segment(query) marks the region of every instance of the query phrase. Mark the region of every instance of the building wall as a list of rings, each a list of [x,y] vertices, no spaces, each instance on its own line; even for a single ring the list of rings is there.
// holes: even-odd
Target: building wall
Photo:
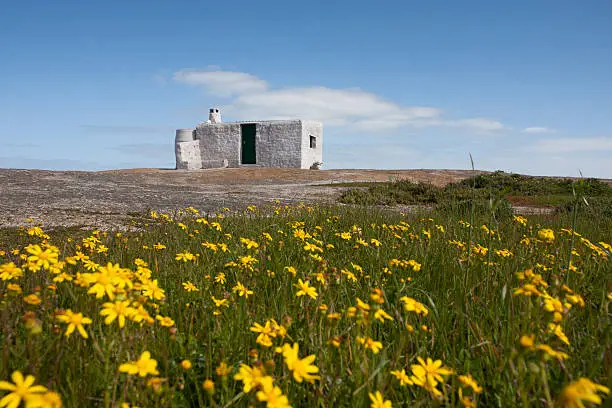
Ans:
[[[302,168],[302,161],[303,127],[301,120],[291,121],[247,122],[243,124],[256,123],[256,166],[269,167]],[[196,129],[196,137],[200,145],[202,168],[215,167],[220,160],[226,159],[229,167],[241,167],[241,136],[240,123],[223,123],[219,124],[201,124]]]
[[[311,121],[301,121],[301,163],[300,167],[303,169],[309,169],[316,161],[322,164],[323,152],[322,148],[323,146],[323,128],[322,123]],[[310,136],[314,136],[316,141],[316,148],[310,148]]]
[[[200,147],[202,166],[205,168],[213,167],[212,164],[221,160],[227,159],[229,167],[239,167],[241,143],[240,134],[240,125],[233,123],[221,123],[219,124],[202,124],[197,126],[196,131],[196,138],[200,143]]]
[[[177,142],[175,144],[176,169],[191,170],[201,169],[202,165],[199,144],[198,139],[193,141]]]
[[[257,165],[265,167],[290,168],[300,168],[301,164],[301,149],[300,147],[302,130],[300,121],[281,121],[277,122],[257,122],[256,151]]]

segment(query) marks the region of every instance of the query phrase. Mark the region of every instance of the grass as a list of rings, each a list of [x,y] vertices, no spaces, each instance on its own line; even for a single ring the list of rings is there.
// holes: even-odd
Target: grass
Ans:
[[[584,210],[526,218],[498,215],[498,209],[440,205],[439,191],[424,185],[404,186],[420,203],[435,199],[436,209],[425,214],[396,214],[368,208],[302,206],[250,209],[216,218],[199,217],[192,209],[169,215],[140,216],[133,232],[116,233],[68,229],[45,232],[32,226],[0,231],[0,293],[3,299],[0,308],[0,380],[8,381],[15,370],[33,375],[38,383],[57,393],[68,407],[113,406],[283,406],[282,394],[292,406],[367,407],[378,392],[395,406],[460,406],[475,403],[483,407],[524,406],[569,406],[571,393],[565,387],[582,377],[610,387],[611,362],[610,333],[611,272],[610,219],[596,220]],[[421,381],[418,358],[438,360],[452,371],[427,384]],[[141,312],[128,311],[124,328],[100,315],[105,303],[120,301]],[[157,374],[145,370],[145,377],[121,371],[122,364],[137,361],[146,350],[157,363]],[[85,327],[87,339],[77,331],[66,337],[67,324],[60,321],[68,309],[92,319]],[[270,379],[258,381],[250,392],[235,374],[257,368]],[[318,368],[317,379],[296,381],[310,363]],[[52,257],[49,265],[37,268],[43,250]],[[282,345],[296,343],[299,348],[297,357]],[[96,298],[96,283],[109,285]],[[403,369],[410,378],[402,384],[397,378]],[[478,386],[470,388],[464,375],[471,375]],[[254,293],[241,297],[240,284]],[[198,291],[187,291],[190,282]],[[464,192],[458,184],[456,197]]]
[[[405,180],[381,183],[360,184],[342,194],[339,199],[341,203],[365,205],[392,205],[405,204],[434,205],[446,207],[471,205],[472,194],[475,194],[475,200],[486,205],[491,199],[499,200],[503,207],[514,205],[545,207],[552,207],[559,211],[571,211],[575,193],[592,201],[584,210],[592,213],[612,217],[612,186],[597,179],[585,179],[581,180],[544,177],[535,177],[499,172],[483,174],[441,187],[423,183],[415,183]]]

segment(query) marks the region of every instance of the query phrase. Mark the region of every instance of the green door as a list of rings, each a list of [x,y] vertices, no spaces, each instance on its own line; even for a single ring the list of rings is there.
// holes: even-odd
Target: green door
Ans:
[[[241,124],[241,164],[256,164],[256,124]]]

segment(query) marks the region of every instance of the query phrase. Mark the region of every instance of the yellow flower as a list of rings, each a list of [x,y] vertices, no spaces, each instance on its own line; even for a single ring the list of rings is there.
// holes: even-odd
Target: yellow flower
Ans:
[[[563,360],[568,358],[569,357],[566,353],[554,350],[549,346],[545,344],[540,344],[534,347],[536,348],[534,349],[542,351],[545,353],[545,359],[548,358],[555,358],[559,360]]]
[[[231,289],[235,292],[237,292],[240,297],[243,297],[248,298],[248,296],[253,294],[253,291],[250,290],[243,285],[239,282],[237,282],[237,284]]]
[[[428,316],[428,310],[424,305],[412,298],[405,296],[403,297],[399,299],[404,303],[404,309],[405,311],[414,312],[418,315]]]
[[[472,388],[475,393],[480,394],[483,390],[473,378],[471,375],[459,375],[458,379],[464,386]]]
[[[182,285],[187,292],[199,291],[199,289],[191,282],[189,281],[185,283],[182,283]]]
[[[155,392],[160,392],[162,385],[166,380],[158,377],[151,377],[147,382],[147,386],[152,388]]]
[[[600,392],[605,394],[609,394],[609,388],[595,383],[586,378],[581,378],[571,383],[565,387],[559,396],[559,402],[562,407],[571,408],[585,408],[583,402],[589,402],[598,405],[602,403],[602,398],[597,394]]]
[[[130,318],[139,312],[136,309],[130,306],[130,300],[123,301],[107,302],[103,304],[103,309],[99,314],[106,317],[104,323],[108,325],[112,324],[117,318],[120,329],[124,327],[126,318]]]
[[[83,259],[83,264],[86,270],[93,271],[97,270],[98,269],[100,265],[95,262],[88,259]]]
[[[516,295],[532,296],[533,295],[538,296],[542,296],[542,293],[538,290],[536,286],[532,284],[524,284],[523,286],[514,290],[513,294]]]
[[[378,309],[374,314],[374,318],[378,320],[383,323],[385,319],[389,320],[393,320],[393,318],[382,309]]]
[[[65,336],[68,337],[77,329],[83,338],[88,338],[88,335],[83,326],[83,325],[92,323],[92,320],[90,318],[84,317],[82,313],[74,313],[69,309],[57,316],[57,319],[64,323],[68,323],[68,327],[65,333]]]
[[[372,293],[370,295],[370,299],[376,303],[381,304],[383,304],[385,300],[384,299],[384,294],[381,289],[375,288],[373,290],[372,288]]]
[[[510,250],[506,249],[495,250],[496,255],[500,256],[504,258],[508,258],[513,256],[513,254]]]
[[[579,295],[567,294],[566,295],[566,300],[570,303],[574,305],[578,305],[580,307],[584,307],[585,305],[584,299]]]
[[[527,348],[531,348],[535,345],[534,344],[535,335],[522,335],[520,339],[520,343],[522,347]]]
[[[229,307],[229,301],[226,299],[217,299],[213,296],[211,296],[211,298],[215,304],[215,305],[217,308],[222,307]]]
[[[331,345],[337,348],[341,345],[342,341],[342,338],[338,336],[334,336],[328,340],[326,344]]]
[[[265,376],[261,381],[262,389],[256,393],[257,399],[262,402],[266,402],[266,408],[292,408],[289,404],[288,398],[283,394],[281,389],[273,384],[273,378],[269,376]]]
[[[316,252],[323,252],[323,249],[320,247],[308,242],[306,242],[303,248],[305,251]]]
[[[527,219],[525,217],[519,216],[514,216],[513,219],[515,221],[523,226],[526,226],[527,224]]]
[[[542,229],[538,231],[538,238],[543,241],[548,243],[552,243],[554,241],[555,237],[553,230],[549,229]]]
[[[24,302],[25,302],[31,305],[37,305],[41,303],[41,299],[35,294],[32,294],[28,295],[23,298]]]
[[[156,279],[154,280],[145,282],[142,286],[142,294],[150,299],[161,300],[165,299],[165,293],[163,289],[158,286],[158,280]]]
[[[158,320],[162,326],[166,327],[170,327],[174,326],[175,322],[169,317],[165,317],[160,315],[156,315],[156,320]]]
[[[253,265],[259,262],[257,259],[249,255],[247,255],[239,258],[239,262],[238,266],[243,269],[251,270],[252,272],[253,268]]]
[[[308,356],[303,359],[300,359],[298,354],[299,350],[299,345],[295,342],[292,347],[288,344],[283,345],[282,351],[285,362],[287,366],[293,373],[293,377],[296,382],[300,383],[305,380],[310,383],[314,383],[314,381],[320,379],[320,376],[313,375],[319,372],[319,368],[312,364],[317,357],[313,354]]]
[[[369,245],[367,241],[361,238],[358,238],[355,240],[356,244],[355,243],[354,248],[359,248],[359,245],[361,245],[365,247],[368,247]]]
[[[251,240],[247,238],[240,238],[240,242],[248,249],[252,249],[250,248],[256,249],[260,246],[259,245],[256,241]]]
[[[166,246],[160,243],[158,243],[153,245],[153,248],[157,250],[161,250],[166,249]]]
[[[48,269],[50,268],[50,266],[58,263],[59,249],[53,246],[50,246],[43,250],[40,245],[28,245],[25,249],[31,255],[27,257],[28,263],[28,267],[31,271],[35,272],[40,270],[41,268]]]
[[[380,341],[376,341],[369,337],[358,337],[360,336],[356,337],[356,341],[361,344],[367,349],[370,349],[374,354],[378,354],[383,347],[382,343]]]
[[[476,404],[473,398],[469,396],[465,396],[464,397],[462,388],[459,388],[458,393],[459,399],[462,404],[465,408],[476,408]]]
[[[4,381],[0,381],[0,390],[5,391],[12,391],[0,400],[0,407],[16,408],[20,405],[21,401],[25,401],[27,403],[28,400],[36,395],[46,392],[46,388],[40,385],[33,385],[35,381],[35,376],[29,375],[24,379],[23,374],[19,371],[14,371],[11,376],[11,378],[14,384]]]
[[[357,278],[355,274],[353,272],[349,271],[346,269],[342,269],[341,272],[342,274],[347,276],[347,279],[353,281],[353,282],[357,282]]]
[[[204,390],[208,393],[212,395],[214,392],[215,385],[213,381],[209,379],[207,379],[203,382],[202,386]]]
[[[22,269],[19,268],[12,262],[0,265],[0,279],[4,281],[9,280],[15,279],[21,277],[23,274]]]
[[[224,377],[228,375],[230,371],[230,367],[224,362],[221,362],[217,368],[215,370],[217,375],[221,377]]]
[[[266,347],[272,347],[272,342],[271,338],[282,337],[284,338],[286,334],[286,330],[283,326],[279,324],[273,319],[266,321],[264,326],[258,323],[254,323],[253,327],[249,330],[256,333],[260,333],[256,341],[257,343],[262,345]]]
[[[397,370],[393,371],[390,372],[390,374],[397,378],[400,382],[400,386],[412,385],[414,384],[406,373],[404,369],[400,370],[402,371]]]
[[[390,400],[385,400],[380,392],[381,391],[376,391],[376,393],[375,394],[369,393],[369,397],[372,403],[370,406],[372,408],[392,408],[392,404]]]
[[[10,284],[10,282],[7,286],[7,290],[10,291],[16,292],[17,293],[21,293],[22,291],[21,287],[17,284]]]
[[[219,246],[213,243],[207,242],[202,242],[201,245],[206,248],[212,250],[213,252],[217,252],[219,248],[217,247]]]
[[[189,360],[186,359],[181,362],[181,366],[184,370],[188,370],[192,368],[192,364],[190,360]]]
[[[297,272],[296,268],[292,266],[285,266],[284,269],[285,270],[291,274],[294,278],[296,276]]]
[[[224,273],[222,272],[220,272],[214,279],[216,283],[225,284],[226,280],[226,277]]]
[[[411,365],[413,375],[411,379],[415,384],[424,382],[429,386],[433,388],[439,383],[445,382],[442,376],[447,376],[453,374],[452,370],[444,366],[441,360],[434,361],[430,358],[427,358],[425,362],[421,357],[417,357],[418,364]]]
[[[35,236],[41,238],[49,239],[49,236],[45,234],[41,227],[37,226],[34,226],[29,228],[28,227],[27,234],[31,236]]]
[[[175,260],[180,261],[186,262],[195,260],[195,256],[191,253],[187,251],[184,251],[184,252],[176,254],[175,259]]]
[[[106,294],[112,301],[118,288],[124,288],[128,282],[119,264],[113,264],[109,262],[105,267],[99,267],[99,272],[92,274],[85,274],[86,282],[95,284],[88,290],[88,294],[95,294],[97,298],[101,298]]]
[[[550,332],[552,333],[562,341],[566,344],[568,345],[570,344],[569,340],[563,331],[562,327],[558,324],[553,323],[549,323],[548,325],[549,331]]]
[[[357,307],[357,308],[363,312],[367,313],[371,309],[370,305],[364,302],[358,297],[356,297]]]
[[[242,363],[240,367],[238,373],[234,375],[234,380],[239,380],[243,382],[243,392],[248,393],[254,388],[258,387],[261,383],[261,381],[264,376],[263,372],[259,368],[255,367],[251,367]]]
[[[305,282],[300,279],[299,278],[298,283],[299,284],[295,285],[293,285],[299,289],[300,289],[296,294],[297,297],[307,295],[313,299],[315,299],[318,297],[318,293],[314,287],[310,287],[308,281]]]
[[[122,364],[119,368],[119,372],[124,372],[130,375],[135,375],[137,374],[141,377],[145,377],[150,374],[153,375],[158,375],[159,373],[157,370],[157,361],[151,358],[151,353],[145,350],[137,361],[130,362]]]
[[[564,309],[563,303],[559,299],[546,295],[545,294],[543,307],[546,310],[553,313],[553,321],[557,322],[561,321],[563,317]]]
[[[26,408],[62,408],[62,403],[61,396],[57,393],[52,391],[48,391],[42,394],[34,394],[26,398]]]

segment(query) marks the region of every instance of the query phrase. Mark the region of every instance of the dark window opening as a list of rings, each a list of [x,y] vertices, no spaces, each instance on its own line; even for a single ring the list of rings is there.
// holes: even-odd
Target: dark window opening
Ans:
[[[311,135],[310,136],[310,148],[316,148],[316,137]]]

